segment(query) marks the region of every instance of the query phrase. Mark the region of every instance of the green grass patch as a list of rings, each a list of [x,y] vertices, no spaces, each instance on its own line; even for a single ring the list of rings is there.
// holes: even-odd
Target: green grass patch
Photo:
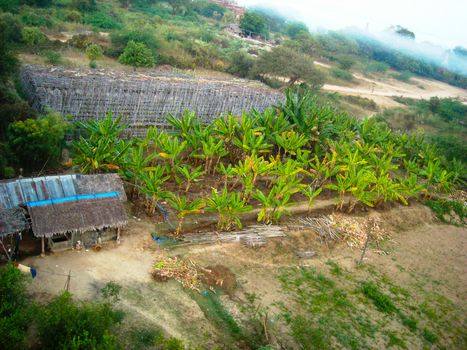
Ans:
[[[387,348],[398,347],[404,349],[406,349],[407,348],[405,343],[403,339],[399,338],[396,333],[392,332],[387,332],[386,334],[388,338],[388,341],[386,346]]]
[[[437,342],[438,341],[438,337],[436,335],[426,328],[425,327],[422,331],[422,335],[425,340],[431,344],[433,344]]]
[[[444,222],[449,223],[456,223],[454,218],[454,214],[456,214],[462,223],[467,216],[467,207],[462,203],[457,201],[445,199],[438,199],[436,200],[429,200],[425,203],[428,207],[434,211],[438,219]]]
[[[363,282],[361,286],[361,290],[373,303],[379,311],[389,314],[394,313],[397,309],[388,296],[381,292],[377,285],[372,282]]]
[[[190,296],[195,300],[208,320],[219,330],[222,335],[225,335],[227,342],[228,340],[231,344],[243,338],[243,334],[242,330],[229,312],[224,306],[219,298],[219,295],[208,291],[199,294],[193,291],[189,291]]]

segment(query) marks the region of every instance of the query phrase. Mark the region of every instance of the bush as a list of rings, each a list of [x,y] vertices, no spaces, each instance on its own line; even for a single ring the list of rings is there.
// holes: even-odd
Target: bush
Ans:
[[[99,45],[95,44],[92,44],[88,45],[85,52],[86,52],[86,55],[90,61],[94,61],[102,57],[103,53],[102,47]]]
[[[254,58],[247,53],[243,51],[235,51],[230,57],[230,65],[227,72],[244,78],[248,76],[254,64]]]
[[[144,27],[140,29],[134,29],[116,32],[111,34],[111,38],[112,44],[115,48],[121,54],[130,41],[143,44],[151,50],[153,55],[155,55],[160,46],[160,43],[157,39],[152,28],[148,27]]]
[[[68,125],[60,115],[50,113],[45,116],[35,119],[28,119],[11,123],[8,128],[7,135],[8,143],[17,160],[25,169],[30,170],[39,169],[46,165],[54,165],[60,160],[61,152],[64,146],[64,138]]]
[[[48,304],[40,307],[38,315],[38,334],[42,347],[48,349],[119,349],[117,338],[110,333],[112,328],[119,320],[116,312],[111,308],[109,304],[89,303],[78,303],[73,301],[71,294],[65,292],[54,299]]]
[[[43,27],[52,28],[54,24],[52,18],[48,15],[40,11],[42,13],[38,13],[38,10],[34,11],[35,10],[30,10],[23,13],[22,12],[21,19],[22,23],[28,26],[39,27]]]
[[[56,65],[61,63],[63,58],[60,52],[54,51],[46,51],[45,55],[46,59],[46,62],[53,65]]]
[[[240,27],[242,31],[245,35],[258,35],[267,38],[268,36],[268,32],[266,22],[263,16],[257,13],[248,11],[240,18]]]
[[[20,0],[0,0],[0,9],[6,12],[14,12],[18,9],[20,2]]]
[[[153,67],[155,63],[155,60],[150,49],[145,46],[144,44],[135,42],[133,41],[129,41],[124,51],[119,58],[119,62],[123,64],[133,66],[134,68],[139,67]]]
[[[85,14],[84,23],[92,26],[99,29],[121,29],[122,25],[118,18],[116,18],[113,14],[98,11],[94,12]]]
[[[330,72],[333,77],[339,79],[349,81],[353,80],[353,74],[345,70],[338,68],[332,68]]]
[[[0,34],[5,42],[13,43],[13,42],[17,43],[21,42],[22,38],[22,25],[19,20],[15,18],[12,14],[8,13],[0,14]]]
[[[9,264],[0,268],[0,335],[1,343],[5,345],[8,344],[8,349],[21,349],[26,347],[24,343],[31,316],[26,301],[27,300],[25,292],[26,288],[26,275],[22,274],[14,265]]]
[[[64,16],[64,19],[69,22],[81,23],[83,21],[83,17],[79,11],[75,10],[69,10],[71,11],[67,11]]]
[[[34,46],[42,44],[47,40],[46,36],[37,28],[31,27],[24,27],[22,31],[22,38],[24,43],[30,46]]]
[[[365,73],[376,73],[374,72],[382,73],[386,73],[389,68],[389,65],[383,62],[370,62],[365,68]]]
[[[398,81],[408,82],[413,75],[410,71],[403,71],[401,72],[395,76],[395,79],[400,80]]]

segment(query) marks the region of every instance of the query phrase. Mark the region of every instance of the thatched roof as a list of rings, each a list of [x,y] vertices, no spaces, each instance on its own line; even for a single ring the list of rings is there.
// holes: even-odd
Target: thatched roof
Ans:
[[[122,182],[117,174],[99,174],[97,175],[66,175],[19,179],[0,182],[0,210],[14,209],[21,205],[26,205],[31,218],[33,232],[36,237],[49,237],[67,232],[82,232],[110,227],[121,227],[128,221],[123,204],[126,198]],[[12,220],[8,219],[9,226]]]
[[[18,207],[7,209],[0,209],[0,239],[8,235],[19,233],[28,228],[29,225],[25,216],[25,210],[20,207]]]
[[[126,212],[122,202],[118,199],[106,198],[98,200],[86,200],[69,202],[57,205],[49,205],[33,207],[29,208],[29,212],[32,218],[32,229],[35,236],[46,237],[51,237],[57,234],[62,234],[68,232],[82,232],[98,230],[109,227],[123,227],[128,221]]]

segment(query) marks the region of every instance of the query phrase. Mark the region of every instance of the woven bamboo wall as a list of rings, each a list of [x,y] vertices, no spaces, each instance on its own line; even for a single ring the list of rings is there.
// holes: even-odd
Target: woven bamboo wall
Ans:
[[[166,117],[168,113],[180,116],[185,110],[195,111],[206,123],[221,114],[230,113],[237,115],[254,108],[260,111],[283,100],[281,93],[259,84],[237,79],[230,80],[203,79],[171,72],[161,72],[149,74],[128,74],[106,71],[94,71],[86,70],[80,71],[29,65],[22,66],[20,77],[24,91],[33,107],[41,111],[48,107],[64,115],[69,115],[81,121],[93,118],[101,118],[111,111],[116,115],[124,116],[133,129],[145,129],[148,125],[167,127]]]

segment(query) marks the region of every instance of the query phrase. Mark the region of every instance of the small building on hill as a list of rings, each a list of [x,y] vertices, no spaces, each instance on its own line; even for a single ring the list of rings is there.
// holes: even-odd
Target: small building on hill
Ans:
[[[127,216],[124,206],[126,197],[122,182],[117,174],[99,174],[97,175],[65,175],[9,180],[0,182],[0,239],[24,232],[29,229],[35,237],[42,239],[42,254],[44,254],[46,244],[54,251],[68,249],[76,245],[79,240],[81,246],[90,246],[114,238],[119,239],[120,228],[127,223]]]

